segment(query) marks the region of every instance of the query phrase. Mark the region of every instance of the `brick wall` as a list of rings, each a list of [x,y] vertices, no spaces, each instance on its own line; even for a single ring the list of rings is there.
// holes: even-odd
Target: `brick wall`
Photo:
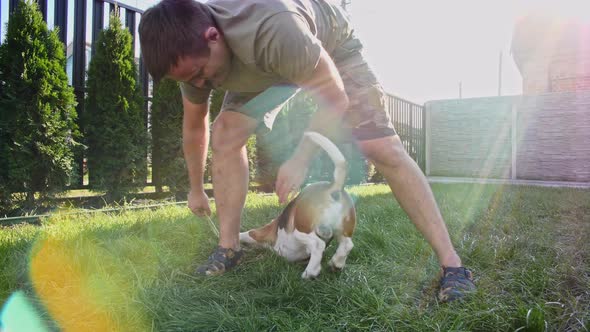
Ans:
[[[549,71],[548,75],[550,84],[548,91],[553,92],[570,92],[584,90],[590,90],[590,55],[586,55],[586,58],[571,56],[556,57],[549,66]],[[590,54],[590,48],[588,48],[585,54]]]
[[[567,19],[556,15],[529,15],[515,25],[512,44],[512,54],[523,78],[523,95],[531,95],[555,92],[590,90],[590,31],[590,25],[586,22]]]
[[[584,60],[570,57],[559,57],[554,59],[550,64],[542,59],[535,61],[530,61],[521,66],[523,81],[523,93],[526,95],[535,95],[556,92],[570,92],[584,90],[590,90],[590,57]]]
[[[433,101],[426,103],[426,173],[431,176],[439,176],[543,180],[590,182],[590,90],[584,91],[525,96],[479,98],[456,100]]]

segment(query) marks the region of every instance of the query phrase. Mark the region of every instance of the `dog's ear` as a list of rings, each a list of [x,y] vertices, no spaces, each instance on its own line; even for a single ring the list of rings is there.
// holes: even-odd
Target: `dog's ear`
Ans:
[[[260,228],[254,229],[249,231],[248,234],[252,239],[259,243],[265,243],[274,244],[276,241],[278,224],[278,220],[274,218],[271,222]]]

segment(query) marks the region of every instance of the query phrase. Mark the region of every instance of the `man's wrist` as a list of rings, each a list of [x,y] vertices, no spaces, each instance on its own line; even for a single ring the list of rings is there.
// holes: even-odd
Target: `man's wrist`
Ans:
[[[200,185],[193,185],[190,187],[190,191],[193,192],[203,192],[204,190],[204,185],[202,184]]]

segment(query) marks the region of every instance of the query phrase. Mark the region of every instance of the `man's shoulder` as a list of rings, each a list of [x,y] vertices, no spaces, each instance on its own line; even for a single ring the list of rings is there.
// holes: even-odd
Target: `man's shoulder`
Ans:
[[[268,26],[267,22],[271,21],[281,13],[291,13],[303,17],[311,24],[313,24],[313,17],[311,5],[307,6],[310,0],[210,0],[207,4],[211,9],[212,14],[218,26],[225,36],[226,41],[236,56],[246,64],[251,64],[255,62],[254,50],[254,46],[259,38],[259,33],[263,30],[262,26]],[[270,24],[274,28],[281,29],[281,24]]]

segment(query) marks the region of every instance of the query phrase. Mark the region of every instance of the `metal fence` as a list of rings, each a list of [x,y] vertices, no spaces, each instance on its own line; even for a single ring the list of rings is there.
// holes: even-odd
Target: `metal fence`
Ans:
[[[416,104],[392,95],[388,95],[387,106],[387,110],[391,120],[406,150],[409,154],[416,162],[423,171],[425,170],[425,125],[424,106]]]

